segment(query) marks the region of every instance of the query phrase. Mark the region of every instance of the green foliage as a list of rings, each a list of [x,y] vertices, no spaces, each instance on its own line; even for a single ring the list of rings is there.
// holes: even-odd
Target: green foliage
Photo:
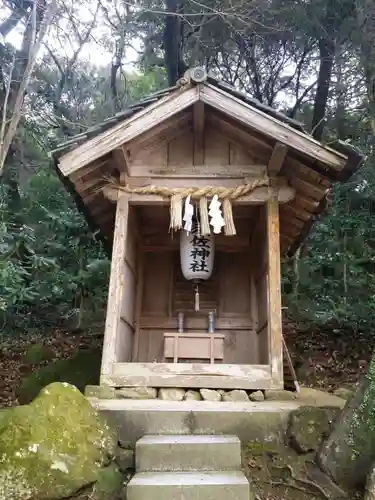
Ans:
[[[332,199],[332,204],[325,215],[317,221],[301,253],[298,263],[298,286],[296,291],[295,273],[290,262],[286,262],[283,269],[284,299],[285,304],[294,318],[304,319],[321,324],[330,323],[342,326],[346,323],[350,324],[354,330],[372,327],[375,322],[375,254],[374,223],[375,207],[374,203],[375,179],[375,167],[370,160],[368,165],[350,182],[334,189]]]
[[[54,382],[65,382],[75,386],[83,393],[86,385],[94,385],[99,383],[99,378],[101,358],[101,349],[87,349],[78,352],[76,355],[69,359],[62,359],[54,361],[40,368],[34,373],[24,378],[20,386],[17,391],[17,396],[20,403],[25,404],[30,403],[40,392],[46,386]]]
[[[102,248],[88,227],[83,217],[77,210],[55,174],[50,168],[43,168],[29,179],[21,196],[20,207],[17,217],[23,221],[22,226],[12,221],[13,215],[7,210],[6,191],[4,185],[1,202],[5,209],[1,211],[1,226],[0,294],[1,300],[0,304],[4,325],[30,326],[50,314],[52,322],[70,315],[82,306],[83,300],[89,305],[92,298],[95,297],[95,307],[100,308],[104,303],[108,280],[109,261]]]
[[[25,102],[25,112],[7,162],[7,175],[0,186],[0,328],[11,333],[14,327],[29,328],[69,321],[79,328],[85,323],[85,318],[104,311],[107,293],[109,264],[108,256],[78,211],[50,165],[46,152],[67,138],[100,122],[150,93],[166,86],[167,72],[164,67],[167,18],[164,14],[165,2],[147,0],[136,4],[100,2],[100,14],[97,18],[92,4],[79,2],[64,11],[64,30],[57,23],[52,26],[52,35],[58,43],[44,51],[31,79]],[[325,139],[329,144],[339,137],[360,147],[370,158],[360,173],[347,184],[334,190],[329,212],[317,221],[297,260],[285,262],[283,267],[284,303],[292,317],[317,323],[334,322],[339,327],[348,322],[355,328],[370,327],[375,319],[375,239],[373,232],[375,209],[375,156],[366,97],[365,72],[358,53],[359,46],[356,15],[351,1],[325,0],[303,2],[271,0],[262,4],[223,1],[191,2],[187,0],[179,12],[180,29],[174,34],[185,63],[189,65],[203,64],[218,77],[268,104],[276,107],[303,122],[308,130],[312,129],[321,41],[333,37],[335,45],[335,59],[329,79],[329,93],[326,109]],[[94,52],[98,46],[113,55],[112,60],[91,62],[82,55],[89,42]],[[132,47],[138,52],[137,71],[127,72],[124,65]],[[8,72],[12,59],[12,46],[3,46],[3,66]],[[0,111],[4,99],[0,91]],[[85,9],[84,21],[78,16]]]
[[[26,353],[24,358],[24,362],[30,365],[36,365],[40,364],[44,361],[50,360],[53,356],[52,350],[42,344],[32,344],[28,349]]]
[[[7,177],[0,186],[0,329],[4,332],[10,332],[14,328],[53,325],[63,322],[70,326],[79,328],[83,326],[87,317],[92,321],[93,317],[103,321],[108,287],[110,263],[109,256],[76,207],[72,199],[57,176],[45,153],[63,138],[65,128],[59,128],[56,132],[51,126],[57,116],[51,118],[50,123],[43,120],[47,111],[48,97],[58,83],[58,74],[48,65],[39,67],[38,78],[31,87],[27,104],[32,107],[33,113],[24,120],[18,132],[18,148],[16,158],[10,158]],[[113,105],[108,92],[108,70],[95,68],[86,63],[77,67],[65,91],[64,105],[69,111],[69,115],[60,109],[65,123],[67,116],[81,125],[89,126],[113,114]],[[162,70],[152,72],[123,74],[118,85],[123,107],[162,87],[165,82]],[[27,166],[27,171],[19,162],[20,155]],[[41,87],[45,95],[41,100]],[[73,131],[78,132],[72,122]]]

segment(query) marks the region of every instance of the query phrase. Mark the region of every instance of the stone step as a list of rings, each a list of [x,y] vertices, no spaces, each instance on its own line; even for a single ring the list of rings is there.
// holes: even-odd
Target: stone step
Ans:
[[[241,470],[241,447],[239,438],[235,436],[203,435],[147,435],[140,439],[136,444],[136,470],[139,472],[154,471],[188,471],[237,470]]]
[[[266,442],[278,440],[283,441],[290,412],[299,408],[301,404],[297,401],[284,402],[268,401],[256,403],[252,402],[237,402],[183,401],[104,399],[88,398],[92,405],[100,411],[119,432],[119,440],[126,442],[134,442],[146,434],[221,434],[238,436],[242,442]]]
[[[137,473],[130,481],[127,486],[127,500],[236,500],[250,500],[250,485],[244,474],[236,471],[237,472],[171,472],[167,473],[163,472],[150,472]]]

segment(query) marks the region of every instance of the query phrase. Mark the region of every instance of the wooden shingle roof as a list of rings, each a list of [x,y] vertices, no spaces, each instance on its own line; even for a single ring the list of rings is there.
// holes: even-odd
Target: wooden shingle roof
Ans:
[[[334,183],[347,181],[361,165],[363,157],[356,149],[345,143],[339,142],[333,147],[327,147],[314,140],[304,129],[302,124],[223,83],[206,75],[202,81],[181,81],[178,86],[160,91],[149,96],[96,126],[60,145],[51,153],[58,174],[75,199],[79,208],[85,215],[92,228],[99,231],[99,236],[110,244],[116,207],[103,197],[100,190],[106,175],[120,176],[117,158],[118,152],[139,137],[145,137],[164,122],[166,130],[193,127],[192,105],[201,100],[208,111],[205,119],[206,129],[214,130],[233,141],[240,144],[260,162],[267,165],[277,144],[284,144],[288,150],[280,173],[296,191],[295,200],[280,206],[280,227],[283,253],[292,254],[307,235],[317,217],[325,209],[327,194]]]

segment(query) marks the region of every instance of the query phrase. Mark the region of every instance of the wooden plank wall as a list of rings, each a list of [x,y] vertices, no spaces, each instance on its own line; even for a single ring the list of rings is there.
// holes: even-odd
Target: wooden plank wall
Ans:
[[[129,207],[128,196],[122,194],[117,201],[115,227],[109,288],[103,350],[101,372],[101,383],[106,383],[106,378],[111,374],[113,364],[123,358],[123,354],[126,349],[126,345],[132,341],[130,334],[129,329],[125,328],[125,324],[121,319],[121,312],[123,308],[124,290],[125,283],[124,278],[126,267],[125,256],[127,245],[128,231]]]
[[[253,311],[253,315],[256,319],[256,327],[259,355],[259,364],[269,364],[269,343],[268,298],[268,266],[267,237],[266,208],[263,206],[258,208],[255,229],[251,239],[251,248],[250,252],[251,256],[254,297],[252,303]]]
[[[158,139],[153,136],[141,138],[131,143],[127,149],[128,157],[128,165],[133,176],[172,175],[180,175],[187,172],[181,172],[175,167],[194,165],[194,137],[190,119],[182,126],[173,127],[174,132],[168,131],[168,135],[162,133]],[[206,129],[204,134],[202,162],[199,166],[205,165],[212,176],[222,175],[227,176],[230,172],[224,172],[218,167],[230,165],[241,167],[246,167],[262,163],[258,157],[221,133],[212,129]],[[252,176],[251,168],[244,168],[240,171],[245,175]],[[258,169],[254,174],[259,175]],[[238,168],[233,172],[239,172]]]
[[[144,254],[144,285],[142,297],[139,343],[136,360],[142,362],[163,361],[163,336],[164,332],[177,330],[177,313],[182,310],[185,314],[185,323],[188,331],[207,331],[207,313],[212,310],[216,310],[216,332],[225,334],[224,353],[224,364],[258,364],[258,346],[251,310],[250,274],[248,263],[248,252],[236,253],[217,252],[215,259],[215,270],[213,277],[201,286],[201,312],[196,314],[193,310],[193,292],[191,284],[182,278],[178,252],[167,252],[161,251]]]
[[[117,342],[118,362],[128,362],[132,361],[135,338],[136,327],[135,314],[136,292],[138,279],[138,254],[137,250],[138,246],[136,215],[134,207],[129,207],[128,229],[126,247],[124,261],[124,284],[121,305],[121,317],[120,330],[117,336]]]

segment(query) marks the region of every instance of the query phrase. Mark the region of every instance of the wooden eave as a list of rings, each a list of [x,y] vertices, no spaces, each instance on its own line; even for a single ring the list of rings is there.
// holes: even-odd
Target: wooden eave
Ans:
[[[230,94],[227,89],[205,82],[196,85],[190,83],[150,102],[144,109],[137,109],[135,113],[101,132],[75,147],[72,142],[67,146],[71,150],[58,149],[53,155],[57,172],[74,196],[78,205],[93,228],[98,228],[101,238],[111,243],[116,206],[103,196],[102,187],[105,183],[105,176],[110,175],[119,178],[123,175],[131,175],[127,163],[127,146],[137,143],[144,148],[152,138],[177,135],[187,127],[197,127],[196,115],[202,105],[207,110],[205,120],[206,126],[221,133],[250,151],[256,150],[263,163],[268,165],[277,145],[286,146],[285,157],[279,172],[296,191],[295,200],[280,206],[281,248],[283,253],[293,253],[310,230],[317,216],[325,207],[326,196],[334,182],[344,182],[358,169],[362,161],[362,155],[342,143],[338,149],[326,147],[296,127],[239,98],[238,93]],[[199,158],[199,150],[193,154]],[[228,166],[228,171],[232,171],[232,166]]]

